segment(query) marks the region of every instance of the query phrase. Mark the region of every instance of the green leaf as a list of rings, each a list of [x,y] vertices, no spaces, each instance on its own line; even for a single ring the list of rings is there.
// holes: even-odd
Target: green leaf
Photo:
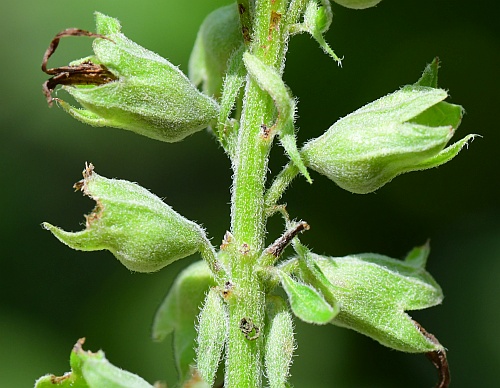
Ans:
[[[207,241],[203,228],[181,216],[159,198],[137,184],[122,180],[109,179],[98,175],[91,164],[83,171],[84,179],[76,184],[74,188],[81,189],[83,193],[96,201],[96,206],[91,214],[86,217],[86,229],[79,232],[68,232],[44,222],[43,227],[49,230],[62,242],[76,250],[91,251],[107,249],[113,253],[118,260],[130,270],[141,272],[151,272],[156,271],[173,262],[197,252]]]
[[[82,349],[84,339],[80,339],[74,347],[70,359],[70,364],[72,371],[60,377],[49,375],[44,376],[37,380],[35,384],[35,388],[50,388],[48,387],[73,388],[150,388],[154,387],[137,375],[121,369],[111,364],[105,357],[104,353],[100,351],[96,353],[87,352]]]
[[[195,323],[207,291],[211,287],[216,285],[207,264],[203,261],[198,261],[185,268],[177,277],[174,283],[155,315],[152,331],[152,336],[155,341],[163,341],[168,334],[174,333],[173,344],[175,362],[179,375],[180,384],[192,378],[192,371],[191,367],[195,362],[195,349],[197,333]]]
[[[289,299],[290,305],[294,314],[303,321],[310,323],[325,324],[331,321],[336,316],[336,310],[329,304],[325,300],[321,294],[309,285],[297,281],[281,270],[279,274],[281,283]]]
[[[207,295],[202,309],[199,316],[197,341],[198,345],[196,352],[197,366],[201,376],[211,387],[213,385],[224,347],[227,340],[229,321],[228,313],[219,291],[215,288],[211,288]]]
[[[429,251],[428,245],[414,250],[402,261],[375,254],[364,254],[341,257],[325,257],[313,254],[313,258],[326,276],[335,287],[331,290],[341,305],[340,312],[331,323],[352,329],[366,335],[391,348],[407,352],[427,352],[441,350],[442,346],[423,335],[418,326],[405,311],[424,309],[441,303],[443,297],[441,289],[434,279],[426,272],[424,267]]]
[[[302,173],[309,183],[313,183],[311,179],[298,150],[296,142],[294,125],[295,105],[295,101],[291,96],[286,86],[277,71],[264,63],[255,56],[246,51],[243,56],[243,60],[250,75],[257,83],[261,89],[269,93],[275,104],[278,111],[278,117],[273,127],[277,129],[281,143],[291,160],[298,168],[301,173]]]

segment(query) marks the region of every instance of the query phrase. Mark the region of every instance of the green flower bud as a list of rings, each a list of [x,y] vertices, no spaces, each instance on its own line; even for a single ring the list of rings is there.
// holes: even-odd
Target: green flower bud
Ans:
[[[424,353],[444,349],[437,341],[430,338],[406,312],[408,310],[419,310],[440,304],[443,297],[441,288],[425,269],[425,265],[430,248],[426,245],[411,251],[404,261],[398,260],[375,254],[364,254],[341,257],[325,257],[311,253],[312,257],[332,285],[331,290],[341,306],[339,313],[330,323],[352,329],[370,337],[384,345],[400,351],[416,353]]]
[[[266,308],[267,314],[266,327],[266,336],[264,360],[266,371],[266,375],[269,382],[269,387],[287,387],[286,383],[289,376],[289,370],[292,363],[293,353],[296,348],[294,337],[294,333],[293,320],[286,303],[281,297],[269,294],[266,298]]]
[[[343,188],[354,193],[364,194],[375,191],[402,173],[436,167],[452,159],[473,135],[468,136],[445,149],[444,148],[453,135],[461,120],[463,110],[460,106],[442,102],[448,95],[444,90],[426,86],[409,85],[361,108],[336,122],[321,136],[308,142],[301,151],[307,166],[326,176]]]
[[[228,61],[232,53],[236,51],[243,44],[243,39],[237,5],[235,3],[217,9],[208,15],[203,22],[199,30],[191,55],[189,63],[189,77],[195,85],[202,84],[203,89],[206,94],[220,97],[222,90],[223,78],[226,72]]]
[[[219,364],[222,357],[224,346],[228,339],[229,318],[227,308],[217,288],[211,288],[207,294],[201,311],[198,318],[197,357],[197,361],[196,365],[203,380],[207,382],[209,386],[213,386]]]
[[[334,2],[347,8],[356,9],[364,9],[368,8],[373,7],[378,4],[381,0],[333,0]]]
[[[154,139],[169,142],[176,142],[195,132],[207,127],[218,114],[218,105],[214,100],[201,93],[197,89],[181,71],[165,59],[131,41],[121,33],[121,27],[118,20],[96,12],[97,35],[80,30],[67,30],[56,37],[47,51],[42,68],[49,74],[55,75],[44,85],[46,97],[51,101],[50,92],[59,84],[81,104],[84,109],[78,109],[61,100],[57,100],[65,110],[78,120],[93,126],[107,126],[129,130]],[[95,37],[93,47],[95,55],[72,63],[69,67],[46,70],[46,61],[54,51],[60,37],[69,35],[83,35]]]
[[[86,217],[86,229],[79,232],[67,232],[47,223],[42,225],[49,230],[62,242],[74,249],[85,251],[110,250],[118,260],[130,270],[140,272],[151,272],[156,271],[173,262],[197,252],[205,244],[209,244],[201,227],[181,216],[152,193],[136,184],[122,180],[108,179],[95,173],[91,164],[83,171],[84,179],[75,184],[75,189],[81,189],[83,193],[96,201],[97,205],[91,214]]]
[[[182,386],[185,382],[191,379],[193,374],[192,367],[195,362],[196,355],[195,350],[196,346],[197,330],[194,324],[205,299],[208,290],[215,285],[213,276],[205,261],[198,261],[185,268],[178,276],[158,310],[155,316],[152,329],[153,340],[160,341],[165,339],[167,335],[173,333],[173,343],[174,357],[180,380],[178,385]]]
[[[62,376],[57,376],[50,374],[41,377],[35,383],[35,388],[93,388],[98,387],[143,388],[155,388],[142,378],[130,372],[124,370],[110,363],[106,358],[104,352],[100,351],[93,353],[82,349],[86,338],[81,338],[74,346],[70,356],[70,361],[71,371],[66,373]]]

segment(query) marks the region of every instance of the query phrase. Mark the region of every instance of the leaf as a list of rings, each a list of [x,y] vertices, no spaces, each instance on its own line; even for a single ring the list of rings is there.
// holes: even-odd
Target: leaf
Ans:
[[[282,285],[288,297],[293,313],[302,320],[309,323],[325,324],[331,321],[336,316],[336,310],[326,302],[324,298],[315,289],[308,285],[299,282],[291,278],[289,275],[280,270],[279,274]]]

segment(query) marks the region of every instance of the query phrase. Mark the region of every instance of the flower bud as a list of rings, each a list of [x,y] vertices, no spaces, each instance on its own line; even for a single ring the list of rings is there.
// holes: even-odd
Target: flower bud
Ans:
[[[442,102],[448,95],[444,90],[420,85],[409,85],[361,108],[336,122],[321,136],[308,142],[303,148],[302,154],[308,167],[326,176],[343,188],[354,193],[365,194],[377,190],[398,175],[406,172],[426,169],[438,166],[452,159],[473,135],[470,135],[445,149],[447,143],[453,135],[461,120],[463,110],[460,106]]]
[[[69,387],[80,388],[86,387],[90,388],[95,387],[147,388],[154,388],[147,381],[137,375],[122,369],[112,364],[107,360],[103,351],[99,351],[95,353],[83,350],[83,345],[86,338],[80,338],[74,346],[70,356],[70,361],[71,371],[66,373],[62,376],[56,376],[52,374],[48,374],[38,379],[35,383],[35,388],[65,388]]]
[[[432,340],[405,311],[418,310],[434,306],[441,303],[443,296],[441,288],[425,269],[426,261],[430,248],[426,245],[411,251],[404,261],[398,260],[375,254],[364,254],[341,257],[327,257],[311,254],[313,259],[332,285],[331,290],[340,303],[340,312],[330,323],[352,329],[370,337],[382,344],[396,350],[413,353],[424,353],[444,349],[436,339]]]
[[[289,370],[292,363],[293,353],[296,348],[294,337],[294,333],[293,320],[286,303],[281,297],[274,295],[267,295],[266,300],[267,319],[266,326],[266,337],[264,357],[266,372],[270,387],[287,387],[286,382],[289,376]]]
[[[215,285],[213,276],[205,261],[197,261],[186,268],[177,276],[174,283],[156,313],[152,329],[152,333],[154,341],[163,341],[167,335],[173,333],[173,349],[175,362],[180,380],[178,385],[181,386],[192,377],[192,369],[196,356],[195,350],[196,346],[197,330],[193,322],[195,322],[208,290]]]
[[[197,357],[197,361],[196,365],[203,380],[207,382],[209,386],[213,386],[220,361],[222,357],[224,346],[228,339],[229,319],[227,308],[219,292],[216,288],[211,288],[207,294],[202,308],[198,318]]]
[[[217,9],[208,15],[203,22],[200,28],[190,57],[189,66],[189,77],[195,85],[201,84],[205,93],[209,95],[219,97],[222,91],[223,78],[226,72],[228,61],[232,53],[236,51],[243,43],[241,28],[237,5],[234,3]]]
[[[63,101],[57,99],[61,106],[76,119],[93,126],[107,126],[129,130],[154,139],[169,142],[179,141],[187,136],[208,126],[211,121],[217,117],[218,105],[214,100],[201,93],[197,89],[181,71],[165,59],[131,41],[121,33],[121,26],[117,19],[96,12],[97,35],[80,30],[68,30],[55,38],[45,56],[43,68],[48,74],[54,75],[45,85],[45,93],[51,102],[50,92],[59,84],[81,104],[84,109],[78,109]],[[93,47],[95,55],[75,62],[66,67],[46,71],[46,61],[54,51],[60,37],[70,35],[83,35],[95,37]]]
[[[110,250],[120,262],[130,270],[140,272],[154,272],[175,261],[197,252],[203,244],[207,244],[205,233],[199,225],[181,216],[152,193],[136,184],[122,180],[108,179],[95,173],[91,163],[84,171],[84,179],[75,184],[75,189],[81,189],[83,193],[96,201],[96,206],[91,214],[86,217],[86,229],[79,232],[67,232],[47,223],[42,225],[49,230],[62,242],[74,249],[85,251]]]
[[[356,9],[364,9],[368,8],[373,7],[378,4],[381,0],[333,0],[334,2],[347,8]]]

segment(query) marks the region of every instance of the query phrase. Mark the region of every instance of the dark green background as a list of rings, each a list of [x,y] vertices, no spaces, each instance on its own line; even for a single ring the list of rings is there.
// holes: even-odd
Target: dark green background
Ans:
[[[229,1],[101,1],[57,2],[22,0],[1,3],[1,100],[0,179],[1,184],[0,333],[0,387],[29,387],[40,374],[67,372],[70,349],[79,337],[87,336],[86,349],[104,349],[111,362],[141,375],[151,382],[161,379],[173,383],[176,377],[169,342],[155,345],[148,337],[153,314],[175,276],[194,256],[151,275],[131,274],[107,252],[81,253],[66,248],[39,226],[45,220],[70,230],[78,230],[94,203],[73,191],[72,184],[80,179],[85,160],[93,162],[101,175],[135,181],[159,195],[182,214],[203,224],[217,245],[229,225],[230,166],[221,149],[207,133],[199,133],[178,144],[164,144],[115,129],[86,127],[56,108],[48,109],[40,87],[46,77],[39,68],[44,51],[55,34],[68,26],[94,30],[92,11],[97,10],[120,19],[125,33],[135,41],[160,54],[185,71],[198,26],[209,11]],[[401,258],[411,248],[431,238],[432,251],[428,268],[443,287],[446,297],[442,306],[412,314],[448,348],[454,387],[498,387],[499,346],[500,248],[498,151],[500,136],[498,103],[500,58],[498,11],[493,1],[384,0],[375,10],[353,11],[334,6],[334,24],[326,37],[338,55],[345,57],[343,69],[337,67],[307,35],[291,39],[285,79],[299,100],[299,141],[318,136],[340,117],[406,83],[414,83],[424,67],[436,54],[442,59],[440,86],[450,90],[451,102],[463,105],[467,112],[456,138],[472,133],[482,134],[451,163],[434,170],[403,175],[374,194],[359,196],[342,191],[324,177],[315,174],[312,187],[299,178],[285,197],[291,216],[307,220],[312,228],[302,238],[315,252],[338,256],[369,251]],[[432,387],[437,376],[423,355],[407,355],[386,349],[366,337],[332,326],[310,326],[296,322],[298,349],[292,369],[292,381],[296,387]],[[90,38],[67,38],[50,65],[60,65],[90,54]],[[284,160],[281,148],[274,148],[271,172],[276,173]],[[269,239],[275,239],[282,228],[280,219],[271,220]]]

